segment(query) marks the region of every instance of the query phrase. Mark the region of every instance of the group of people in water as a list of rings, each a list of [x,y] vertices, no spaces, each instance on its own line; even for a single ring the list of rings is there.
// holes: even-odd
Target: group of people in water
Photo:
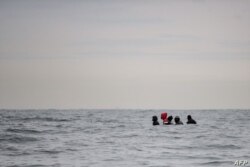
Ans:
[[[171,115],[167,117],[167,113],[166,112],[162,112],[164,113],[161,113],[161,118],[163,121],[163,125],[173,125],[172,120],[173,120],[173,116]],[[187,124],[196,124],[196,121],[190,116],[192,115],[188,115],[187,118]],[[176,125],[183,125],[183,122],[181,121],[179,116],[177,116],[174,118],[175,124]],[[160,125],[158,121],[158,117],[156,116],[154,116],[152,117],[153,125]]]

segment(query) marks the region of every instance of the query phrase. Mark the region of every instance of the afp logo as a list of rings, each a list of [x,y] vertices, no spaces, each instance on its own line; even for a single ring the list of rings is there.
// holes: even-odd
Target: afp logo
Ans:
[[[236,160],[234,164],[236,166],[246,166],[248,163],[248,161],[246,160]]]

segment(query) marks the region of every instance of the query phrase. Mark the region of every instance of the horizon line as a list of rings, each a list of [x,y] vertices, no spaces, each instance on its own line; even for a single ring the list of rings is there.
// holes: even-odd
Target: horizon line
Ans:
[[[176,109],[158,108],[0,108],[0,111],[7,110],[7,111],[14,110],[20,111],[27,110],[57,110],[55,111],[62,110],[66,111],[71,110],[104,110],[160,110],[177,111],[184,110],[182,111],[186,111],[195,110],[193,111],[204,110],[210,111],[217,110],[250,110],[250,108],[196,108],[184,109],[180,108]]]

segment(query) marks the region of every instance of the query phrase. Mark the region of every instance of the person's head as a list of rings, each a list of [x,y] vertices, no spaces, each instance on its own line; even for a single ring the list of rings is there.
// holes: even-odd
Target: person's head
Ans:
[[[170,116],[168,118],[168,122],[171,122],[173,118],[174,117]]]
[[[174,120],[175,120],[175,123],[179,123],[180,119],[179,116],[176,116]]]
[[[158,120],[157,116],[153,116],[152,119],[153,122],[159,121]]]
[[[188,115],[187,118],[189,120],[193,119],[192,118],[191,115]]]

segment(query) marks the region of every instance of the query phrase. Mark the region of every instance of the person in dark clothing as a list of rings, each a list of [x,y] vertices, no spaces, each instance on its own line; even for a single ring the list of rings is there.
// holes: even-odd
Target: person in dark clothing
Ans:
[[[152,118],[153,124],[153,126],[158,125],[159,125],[158,118],[157,116],[153,116]]]
[[[187,120],[187,124],[196,124],[196,121],[192,119],[191,115],[188,115],[187,118],[188,122]]]
[[[174,117],[170,116],[168,118],[168,122],[163,125],[172,125],[172,122],[171,122],[173,118]]]
[[[175,120],[175,124],[178,125],[183,125],[183,123],[180,119],[179,116],[176,116],[174,120]]]

